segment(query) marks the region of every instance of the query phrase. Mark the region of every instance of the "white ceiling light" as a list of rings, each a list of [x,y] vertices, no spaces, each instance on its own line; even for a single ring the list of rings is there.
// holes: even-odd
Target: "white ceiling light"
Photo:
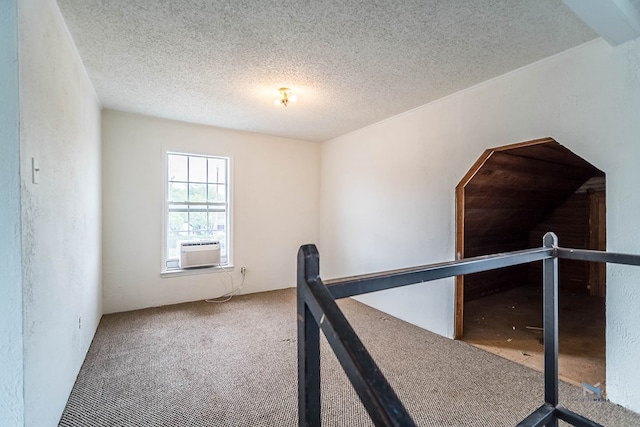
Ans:
[[[281,106],[287,107],[290,102],[294,104],[297,100],[297,96],[294,94],[292,94],[291,89],[283,87],[278,89],[279,94],[280,94],[279,98],[275,100],[274,104],[277,106],[283,105]]]

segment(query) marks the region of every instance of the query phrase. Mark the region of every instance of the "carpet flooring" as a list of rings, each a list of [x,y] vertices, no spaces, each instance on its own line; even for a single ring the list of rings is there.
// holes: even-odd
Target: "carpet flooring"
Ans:
[[[103,317],[59,423],[62,427],[128,426],[295,426],[297,422],[297,378],[295,290],[289,289],[237,297],[224,304],[197,302],[109,315]],[[543,403],[543,377],[540,373],[462,342],[446,339],[404,322],[352,300],[340,300],[340,306],[418,425],[423,426],[514,426]],[[321,351],[322,417],[324,426],[368,426],[373,425],[324,338]],[[640,426],[640,416],[608,401],[584,397],[580,388],[567,383],[560,383],[561,404],[606,426]]]

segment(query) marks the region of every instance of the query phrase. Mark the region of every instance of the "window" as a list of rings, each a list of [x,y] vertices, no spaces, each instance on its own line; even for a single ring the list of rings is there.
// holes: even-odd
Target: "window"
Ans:
[[[164,266],[166,270],[179,269],[179,241],[216,240],[221,243],[221,264],[228,264],[230,259],[229,170],[229,158],[168,152],[167,157],[166,223]]]

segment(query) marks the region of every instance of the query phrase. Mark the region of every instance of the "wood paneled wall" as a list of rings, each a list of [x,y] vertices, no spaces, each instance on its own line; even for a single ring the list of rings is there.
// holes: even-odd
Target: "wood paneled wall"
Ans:
[[[599,187],[597,190],[579,191],[575,193],[556,209],[530,232],[530,247],[540,246],[544,233],[551,230],[558,236],[559,246],[580,249],[606,250],[606,229],[604,208],[605,204],[605,192]],[[604,297],[605,287],[605,267],[597,263],[592,263],[570,260],[559,260],[559,287],[564,290],[587,295]],[[542,269],[540,263],[530,264],[530,273],[529,282],[534,285],[541,285],[542,277]],[[599,177],[593,181],[604,181],[604,177]]]
[[[606,250],[604,188],[604,173],[551,138],[536,140],[489,149],[482,154],[456,187],[456,258],[466,258],[541,246],[542,233],[553,230],[559,235],[560,245]],[[530,277],[536,277],[540,274],[529,266],[524,266],[456,277],[455,337],[459,339],[463,337],[464,302],[530,282]],[[598,264],[588,266],[562,262],[561,267],[561,285],[585,291],[585,279],[593,295],[605,296],[605,269]]]
[[[551,231],[558,235],[559,246],[580,249],[590,249],[590,228],[589,224],[590,212],[590,194],[584,193],[575,193],[571,196],[557,208],[544,220],[531,230],[529,234],[529,247],[541,247],[542,237],[546,232]],[[589,294],[589,263],[580,261],[559,259],[559,288],[577,293]],[[542,278],[542,270],[541,263],[530,264],[530,284],[541,284]]]
[[[465,258],[541,246],[541,234],[538,240],[539,231],[558,231],[560,241],[567,247],[585,248],[589,244],[589,198],[583,190],[581,195],[572,196],[586,182],[595,175],[602,174],[599,170],[550,138],[487,150],[456,188],[457,204],[463,203],[463,209],[458,208],[458,229],[457,244],[458,256]],[[531,268],[524,266],[464,276],[464,300],[470,300],[524,284],[529,283]],[[572,262],[561,265],[568,277],[574,273],[579,277],[577,281],[581,284],[586,274],[588,282],[589,269]],[[559,210],[556,217],[549,217],[560,206],[566,206]]]

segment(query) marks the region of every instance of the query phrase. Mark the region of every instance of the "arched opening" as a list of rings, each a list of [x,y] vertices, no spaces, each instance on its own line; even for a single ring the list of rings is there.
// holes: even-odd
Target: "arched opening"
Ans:
[[[543,233],[553,231],[558,235],[560,247],[606,250],[605,173],[550,138],[487,149],[456,187],[456,257],[464,258],[541,246]],[[456,291],[456,338],[536,369],[542,369],[542,335],[541,264],[534,264],[457,277]],[[559,371],[562,378],[574,382],[605,383],[605,268],[601,264],[562,260],[559,265],[560,341]]]

